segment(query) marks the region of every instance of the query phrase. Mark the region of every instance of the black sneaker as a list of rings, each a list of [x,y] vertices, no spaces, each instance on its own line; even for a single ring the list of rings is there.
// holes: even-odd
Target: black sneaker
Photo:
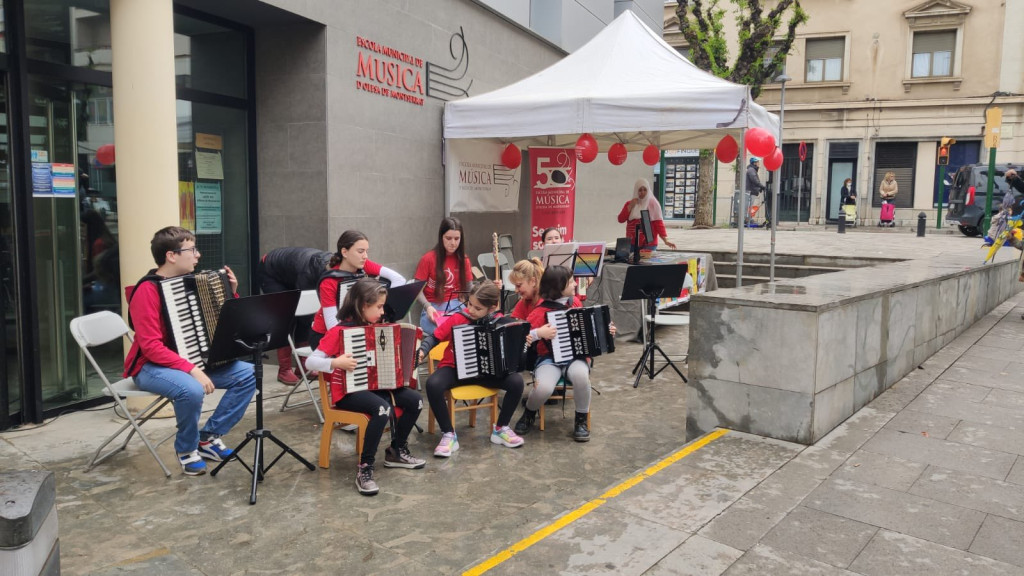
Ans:
[[[367,496],[371,496],[375,495],[379,492],[379,488],[373,478],[373,474],[374,468],[372,464],[361,464],[358,468],[356,479],[356,485],[359,493]]]
[[[581,413],[577,412],[575,416],[573,439],[578,442],[588,442],[590,438],[590,433],[587,421],[588,413]]]
[[[425,460],[414,457],[409,451],[407,446],[403,446],[396,449],[391,446],[386,447],[384,466],[411,469],[419,469],[425,467]]]
[[[528,409],[524,409],[524,413],[514,426],[515,433],[519,435],[524,435],[529,432],[536,420],[537,412]]]

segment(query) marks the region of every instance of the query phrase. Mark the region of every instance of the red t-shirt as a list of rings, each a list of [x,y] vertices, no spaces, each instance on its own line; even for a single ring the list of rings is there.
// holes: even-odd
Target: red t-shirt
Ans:
[[[547,312],[554,310],[545,306],[541,306],[542,299],[530,313],[527,320],[530,324],[532,329],[536,329],[542,327],[548,323],[547,316]],[[551,355],[552,353],[548,341],[540,337],[537,342],[537,352],[538,358]],[[582,306],[581,300],[574,296],[566,304],[566,308],[577,308]]]
[[[457,259],[454,254],[447,254],[444,262],[445,282],[442,290],[438,290],[436,275],[436,253],[432,250],[423,255],[418,264],[414,277],[418,280],[426,280],[426,284],[423,290],[424,297],[431,303],[442,303],[455,298],[457,292],[460,288],[457,281],[458,267]],[[472,280],[471,265],[469,259],[465,257],[465,281],[467,285]]]
[[[629,202],[626,202],[618,217],[619,223],[627,223],[627,229],[626,234],[632,244],[635,240],[636,228],[641,225],[641,219],[629,219],[630,211]],[[663,236],[667,236],[667,230],[663,220],[651,220],[651,227],[655,237],[652,241],[648,241],[645,236],[641,227],[639,235],[640,242],[639,247],[647,246],[652,244],[657,246],[659,237]]]
[[[135,377],[145,363],[149,362],[188,373],[195,367],[173,349],[173,336],[170,330],[164,327],[161,298],[155,282],[145,281],[136,286],[131,297],[129,311],[135,331],[135,337],[124,364],[124,377]]]
[[[328,332],[323,310],[325,308],[340,308],[338,300],[338,291],[339,279],[325,278],[320,281],[317,288],[320,305],[314,318],[311,329],[320,334],[324,334]],[[375,277],[379,277],[382,267],[380,264],[367,260],[364,265],[363,271],[366,276]],[[331,270],[338,270],[340,265],[331,268]],[[353,277],[359,276],[359,273],[354,273]]]

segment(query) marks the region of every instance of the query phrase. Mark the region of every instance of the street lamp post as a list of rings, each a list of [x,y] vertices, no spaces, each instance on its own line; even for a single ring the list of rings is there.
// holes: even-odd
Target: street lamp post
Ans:
[[[779,208],[779,194],[781,183],[781,178],[782,170],[780,165],[773,181],[772,200],[770,251],[770,282],[775,282],[775,254],[776,236]],[[782,150],[783,144],[783,128],[784,116],[785,94],[786,83],[792,79],[784,73],[776,77],[775,81],[781,84],[780,109],[780,119],[778,136],[777,140],[779,149]]]

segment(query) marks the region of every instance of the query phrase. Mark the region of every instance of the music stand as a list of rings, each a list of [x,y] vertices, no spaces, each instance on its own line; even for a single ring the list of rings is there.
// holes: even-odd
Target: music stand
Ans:
[[[262,481],[266,473],[287,453],[313,471],[316,467],[263,427],[263,375],[262,358],[264,350],[287,346],[287,336],[291,331],[300,291],[294,290],[226,300],[221,310],[209,355],[210,360],[232,359],[250,355],[252,360],[256,382],[256,427],[248,432],[244,440],[234,449],[232,457],[223,461],[210,472],[213,477],[229,462],[236,460],[252,474],[250,505],[256,504],[258,482]],[[263,445],[266,438],[279,446],[283,450],[269,465],[264,466]],[[251,468],[240,457],[241,451],[255,439],[254,460]]]
[[[386,322],[397,322],[405,317],[425,285],[427,281],[413,281],[403,285],[389,288],[384,309],[384,318]]]
[[[639,264],[641,248],[639,239],[642,231],[647,243],[653,243],[654,237],[649,210],[641,210],[641,222],[634,229],[634,259],[633,264]]]
[[[650,380],[670,365],[685,382],[689,381],[656,342],[655,331],[655,321],[658,309],[658,299],[665,296],[673,297],[680,294],[688,268],[687,264],[670,264],[666,265],[653,265],[631,266],[627,269],[622,294],[619,300],[647,300],[647,313],[650,317],[647,329],[649,338],[640,359],[631,372],[636,375],[633,388],[638,387],[641,378],[646,371]],[[664,357],[666,364],[656,371],[655,366],[655,351]],[[648,322],[643,317],[641,321]]]
[[[545,269],[552,266],[562,266],[571,270],[574,268],[574,263],[577,252],[578,244],[574,242],[568,242],[566,243],[545,245],[542,250],[542,263]]]

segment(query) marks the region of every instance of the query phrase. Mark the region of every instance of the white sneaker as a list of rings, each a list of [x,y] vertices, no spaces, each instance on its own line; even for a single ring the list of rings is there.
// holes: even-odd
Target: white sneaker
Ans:
[[[460,448],[457,437],[453,431],[449,433],[444,433],[434,452],[434,456],[447,458]]]

